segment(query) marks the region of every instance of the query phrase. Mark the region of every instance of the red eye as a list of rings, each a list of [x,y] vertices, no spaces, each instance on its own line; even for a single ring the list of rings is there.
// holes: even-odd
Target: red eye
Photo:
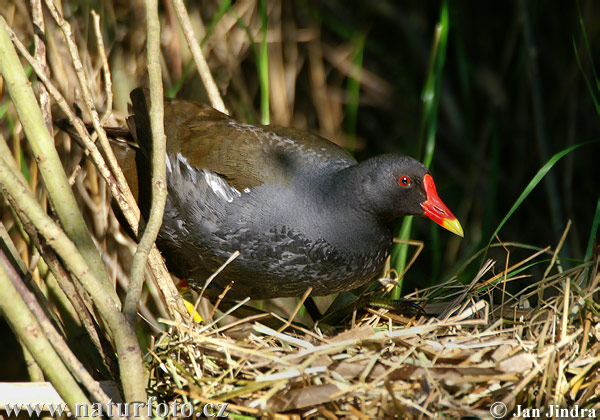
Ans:
[[[409,177],[407,176],[401,176],[398,181],[399,184],[404,187],[408,187],[411,185],[411,181]]]

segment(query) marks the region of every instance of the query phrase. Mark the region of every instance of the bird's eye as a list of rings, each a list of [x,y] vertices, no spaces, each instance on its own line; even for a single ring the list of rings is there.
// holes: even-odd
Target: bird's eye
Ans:
[[[411,185],[411,181],[409,177],[407,176],[401,176],[398,181],[399,184],[404,187],[408,187]]]

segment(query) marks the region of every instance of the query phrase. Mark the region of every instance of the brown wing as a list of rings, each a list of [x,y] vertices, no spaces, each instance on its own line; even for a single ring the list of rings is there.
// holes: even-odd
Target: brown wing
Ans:
[[[316,171],[322,168],[342,168],[356,163],[353,157],[337,145],[314,134],[290,128],[267,126],[255,126],[240,123],[206,105],[196,102],[173,99],[166,99],[165,104],[165,126],[168,153],[175,156],[179,153],[186,158],[189,164],[198,168],[211,170],[225,177],[231,185],[240,190],[266,183],[288,184],[294,172]],[[145,142],[141,137],[149,138],[149,130],[140,130],[140,124],[146,125],[147,121],[146,103],[140,104],[142,95],[134,95],[136,89],[132,94],[134,116],[133,131],[137,129],[138,141],[143,147]]]

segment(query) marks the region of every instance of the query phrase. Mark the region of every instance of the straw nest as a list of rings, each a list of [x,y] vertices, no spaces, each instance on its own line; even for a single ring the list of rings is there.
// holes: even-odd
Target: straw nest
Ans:
[[[277,330],[266,327],[253,317],[218,326],[214,324],[170,323],[170,332],[157,338],[152,350],[150,390],[163,401],[192,402],[199,405],[228,403],[227,411],[244,415],[269,418],[381,418],[490,417],[490,409],[502,413],[503,405],[509,410],[518,410],[517,406],[597,408],[600,391],[599,361],[600,317],[592,297],[598,286],[598,258],[593,265],[582,265],[551,275],[552,260],[543,279],[513,295],[506,293],[506,283],[518,276],[528,275],[520,269],[551,252],[544,249],[509,267],[494,272],[495,264],[489,259],[469,286],[451,281],[427,290],[417,299],[432,316],[407,318],[382,310],[368,309],[350,316],[341,333],[325,334],[317,326],[310,330],[288,323]],[[527,308],[528,298],[550,294],[537,308]],[[593,281],[588,287],[580,289],[573,287],[591,274]],[[492,305],[490,297],[500,291],[503,298],[499,305]],[[444,302],[427,304],[431,296],[444,296]]]

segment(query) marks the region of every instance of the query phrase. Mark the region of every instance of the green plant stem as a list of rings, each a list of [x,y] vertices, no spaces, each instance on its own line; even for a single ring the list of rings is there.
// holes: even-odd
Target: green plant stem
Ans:
[[[595,82],[596,88],[595,92],[600,92],[600,80],[597,75],[593,54],[591,49],[587,32],[583,18],[580,5],[580,1],[578,0],[576,2],[580,25],[582,29],[582,33],[587,53],[592,72],[593,78]],[[598,103],[593,89],[588,85],[589,89],[591,93],[595,103],[597,112],[600,114],[600,110],[598,108]],[[579,65],[585,78],[587,84],[587,78],[583,72],[581,65]],[[579,59],[578,60],[578,64],[580,64]]]
[[[266,0],[260,0],[259,5],[259,9],[261,20],[261,46],[259,54],[258,66],[261,95],[261,123],[267,126],[270,122],[269,97],[269,82],[268,59],[267,32],[267,4]]]
[[[166,169],[166,138],[164,130],[164,118],[163,89],[160,62],[160,26],[157,0],[149,0],[145,1],[146,11],[147,33],[147,63],[150,86],[150,119],[152,135],[152,191],[150,215],[134,256],[130,272],[130,281],[123,307],[124,312],[133,327],[135,326],[138,304],[140,300],[144,281],[145,265],[162,223],[167,194]]]
[[[111,193],[134,233],[138,232],[140,212],[127,184],[121,184],[118,176],[113,176],[111,172],[83,123],[74,113],[64,98],[43,72],[38,63],[31,56],[5,21],[1,20],[23,57],[30,63],[39,79],[42,80],[61,109],[67,116],[70,122],[85,145],[85,152],[89,154],[109,188]],[[181,318],[180,314],[187,313],[181,298],[167,271],[162,257],[155,246],[149,256],[148,264],[163,295],[165,302],[169,302],[167,308],[171,317],[176,320]],[[120,168],[116,167],[115,175],[121,172]],[[117,299],[116,304],[120,307],[121,302]]]
[[[26,242],[35,246],[52,273],[46,279],[49,289],[57,282],[59,286],[55,292],[60,301],[68,299],[69,305],[72,305],[72,312],[76,315],[74,319],[78,319],[85,328],[97,351],[106,358],[106,356],[93,322],[82,296],[87,297],[88,304],[91,305],[88,298],[79,285],[72,282],[55,254],[51,252],[47,246],[40,241],[34,227],[29,223],[19,223],[22,228],[22,234]],[[10,167],[12,171],[24,185],[28,184],[16,166],[16,162],[12,159],[6,159],[5,161]],[[12,154],[2,134],[0,132],[0,156],[11,156]],[[3,226],[0,226],[0,241],[4,241],[6,245],[13,244]],[[27,268],[20,259],[16,260],[20,264],[22,272],[26,272]],[[14,255],[18,257],[18,253],[15,249]],[[21,218],[17,217],[15,219],[18,223]],[[67,299],[61,299],[61,293]],[[11,209],[16,213],[18,212],[16,208]]]
[[[35,246],[42,258],[39,263],[47,263],[46,267],[52,271],[44,278],[49,292],[53,294],[56,300],[55,305],[62,308],[69,313],[74,322],[80,327],[84,327],[95,349],[84,347],[92,359],[98,362],[95,366],[102,373],[107,372],[103,367],[113,368],[115,360],[111,352],[107,353],[102,345],[93,320],[88,309],[93,305],[88,295],[79,284],[72,282],[69,276],[65,271],[56,255],[40,238],[35,228],[24,213],[17,202],[9,198],[8,200],[14,213],[15,220],[21,221],[23,232],[27,237],[26,241],[29,246]],[[27,268],[17,252],[11,252],[12,264],[18,264],[19,272],[24,276],[27,272]],[[7,232],[2,232],[3,226],[0,233],[5,244],[13,244]],[[97,354],[102,355],[102,360],[95,359]],[[73,331],[73,334],[81,334],[81,331]],[[81,346],[87,346],[88,342],[84,342]],[[87,302],[87,306],[83,301],[84,297]]]
[[[423,114],[419,139],[419,154],[421,154],[422,143],[425,139],[425,148],[423,162],[428,169],[433,159],[437,126],[437,114],[441,89],[442,72],[444,68],[449,27],[449,19],[448,4],[445,0],[442,5],[440,20],[436,26],[427,79],[423,91]],[[405,242],[395,245],[392,255],[392,264],[398,273],[404,273],[408,257],[408,246]],[[410,239],[413,217],[405,217],[400,228],[399,237],[401,241],[406,242]],[[392,298],[397,299],[401,298],[402,279],[398,279],[398,286],[393,289]]]
[[[3,156],[0,156],[0,184],[3,194],[7,194],[12,199],[16,201],[40,234],[55,251],[89,294],[107,325],[116,347],[124,394],[127,402],[146,401],[145,378],[142,363],[142,355],[135,332],[112,297],[109,289],[101,282],[97,280],[73,242],[66,235],[63,231],[46,213],[41,207],[31,192],[20,182],[18,178],[10,169]]]
[[[35,360],[35,359],[29,351],[24,343],[21,340],[20,342],[23,352],[23,356],[27,370],[29,376],[30,382],[42,382],[45,380],[43,372],[39,365]]]
[[[76,244],[87,264],[97,278],[109,289],[113,299],[118,300],[117,295],[112,287],[99,254],[94,244],[78,206],[63,168],[52,138],[49,133],[34,94],[8,34],[5,29],[4,19],[0,17],[0,70],[11,97],[43,179],[45,187],[67,236]]]
[[[398,273],[403,273],[405,269],[408,257],[408,251],[409,245],[405,243],[395,245],[392,255],[392,258],[395,262],[395,268]],[[403,219],[398,236],[401,241],[407,241],[410,237],[411,227],[412,229],[413,216],[408,216]],[[397,278],[398,285],[392,291],[391,295],[393,299],[400,299],[402,290],[403,278]]]
[[[482,259],[481,266],[483,264],[487,255],[487,251],[497,234],[508,220],[522,203],[539,183],[546,175],[554,165],[556,162],[569,153],[582,146],[598,142],[596,141],[591,141],[576,144],[565,149],[551,157],[540,169],[532,179],[510,209],[491,236],[485,249],[486,250]]]
[[[435,39],[432,57],[431,67],[425,89],[423,93],[424,103],[424,115],[420,139],[420,144],[424,136],[425,142],[425,148],[423,158],[424,165],[429,168],[432,162],[435,148],[437,127],[437,120],[441,89],[442,73],[445,63],[449,25],[448,7],[446,1],[443,5],[441,14],[440,21],[436,27]],[[420,149],[418,153],[423,153]]]
[[[232,0],[223,0],[219,6],[217,11],[212,18],[207,26],[206,32],[200,44],[201,47],[205,47],[206,43],[211,36],[216,26],[221,19],[224,15],[231,7]]]
[[[55,351],[12,283],[2,262],[0,266],[0,289],[2,293],[0,300],[0,310],[16,335],[21,340],[58,392],[74,413],[77,404],[86,404],[90,406],[89,401]]]
[[[345,148],[351,152],[354,150],[355,144],[357,125],[357,119],[360,95],[361,79],[361,73],[364,54],[365,40],[365,36],[361,34],[354,37],[353,42],[354,51],[352,59],[352,67],[348,78],[346,91],[348,100],[346,108],[345,122],[346,128],[346,134],[348,138],[348,143]]]
[[[592,257],[594,242],[597,234],[600,221],[600,197],[599,195],[597,202],[589,238],[588,239],[585,256],[585,261],[587,261]]]
[[[89,373],[73,353],[66,343],[61,335],[57,331],[33,293],[27,287],[16,271],[11,267],[4,267],[10,278],[13,286],[30,311],[41,329],[43,334],[49,341],[56,352],[72,374],[86,389],[95,400],[106,407],[111,403],[110,399],[94,378]],[[118,419],[122,418],[115,413],[111,418]]]

